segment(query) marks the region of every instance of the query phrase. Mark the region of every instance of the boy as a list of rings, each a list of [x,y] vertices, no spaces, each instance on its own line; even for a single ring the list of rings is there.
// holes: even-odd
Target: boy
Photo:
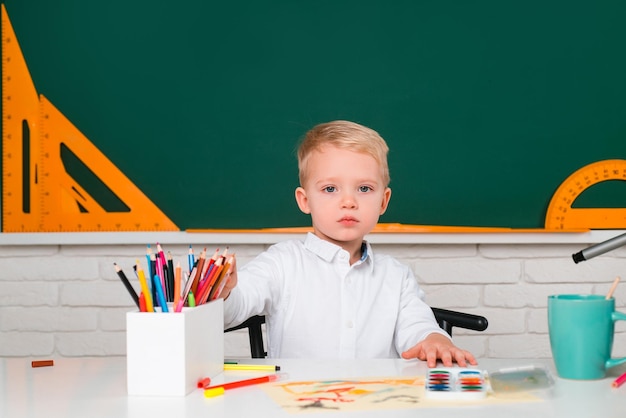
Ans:
[[[426,360],[429,367],[434,367],[438,358],[448,367],[455,361],[461,366],[477,364],[472,354],[456,347],[447,334],[438,327],[431,310],[422,300],[423,295],[411,270],[391,257],[374,253],[364,238],[374,227],[387,208],[391,195],[386,143],[375,131],[354,122],[336,121],[316,126],[307,133],[298,150],[298,160],[300,185],[294,193],[299,209],[312,217],[313,233],[308,234],[303,242],[296,240],[284,241],[272,246],[238,271],[234,268],[223,291],[225,328],[239,324],[251,316],[261,314],[266,316],[268,339],[268,356],[276,358],[379,358],[399,357]]]

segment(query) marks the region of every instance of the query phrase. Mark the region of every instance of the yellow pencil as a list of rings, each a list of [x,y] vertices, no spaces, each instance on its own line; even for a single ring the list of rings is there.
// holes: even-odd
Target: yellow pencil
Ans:
[[[180,263],[181,262],[178,262],[175,269],[174,282],[174,295],[173,306],[177,306],[178,302],[180,298],[181,291],[182,269]]]
[[[154,308],[150,291],[147,285],[146,277],[138,259],[136,265],[136,271],[141,287],[143,293],[146,300],[146,307],[148,312],[154,312]]]
[[[244,370],[249,371],[280,371],[280,366],[273,365],[255,364],[236,364],[224,363],[224,371],[240,371]]]

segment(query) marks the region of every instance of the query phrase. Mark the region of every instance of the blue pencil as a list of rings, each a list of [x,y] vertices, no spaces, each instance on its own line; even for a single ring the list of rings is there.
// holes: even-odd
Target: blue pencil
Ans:
[[[165,297],[161,283],[161,281],[158,275],[154,275],[153,278],[153,284],[156,289],[157,295],[162,312],[166,313],[169,312],[165,298]]]

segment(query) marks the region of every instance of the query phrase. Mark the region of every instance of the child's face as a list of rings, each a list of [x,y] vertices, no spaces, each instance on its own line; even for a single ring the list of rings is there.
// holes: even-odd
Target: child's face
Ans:
[[[380,166],[372,156],[327,145],[322,148],[321,152],[315,151],[310,155],[308,163],[308,178],[307,183],[296,189],[296,199],[300,208],[303,212],[311,215],[315,234],[321,238],[343,246],[352,243],[360,247],[363,237],[372,230],[386,209],[392,192],[383,182]]]

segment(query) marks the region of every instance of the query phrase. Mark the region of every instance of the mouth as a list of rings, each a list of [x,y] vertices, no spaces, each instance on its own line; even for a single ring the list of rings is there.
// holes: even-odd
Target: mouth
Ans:
[[[350,217],[342,217],[339,221],[339,223],[346,225],[352,225],[358,223],[358,221],[356,218]]]

